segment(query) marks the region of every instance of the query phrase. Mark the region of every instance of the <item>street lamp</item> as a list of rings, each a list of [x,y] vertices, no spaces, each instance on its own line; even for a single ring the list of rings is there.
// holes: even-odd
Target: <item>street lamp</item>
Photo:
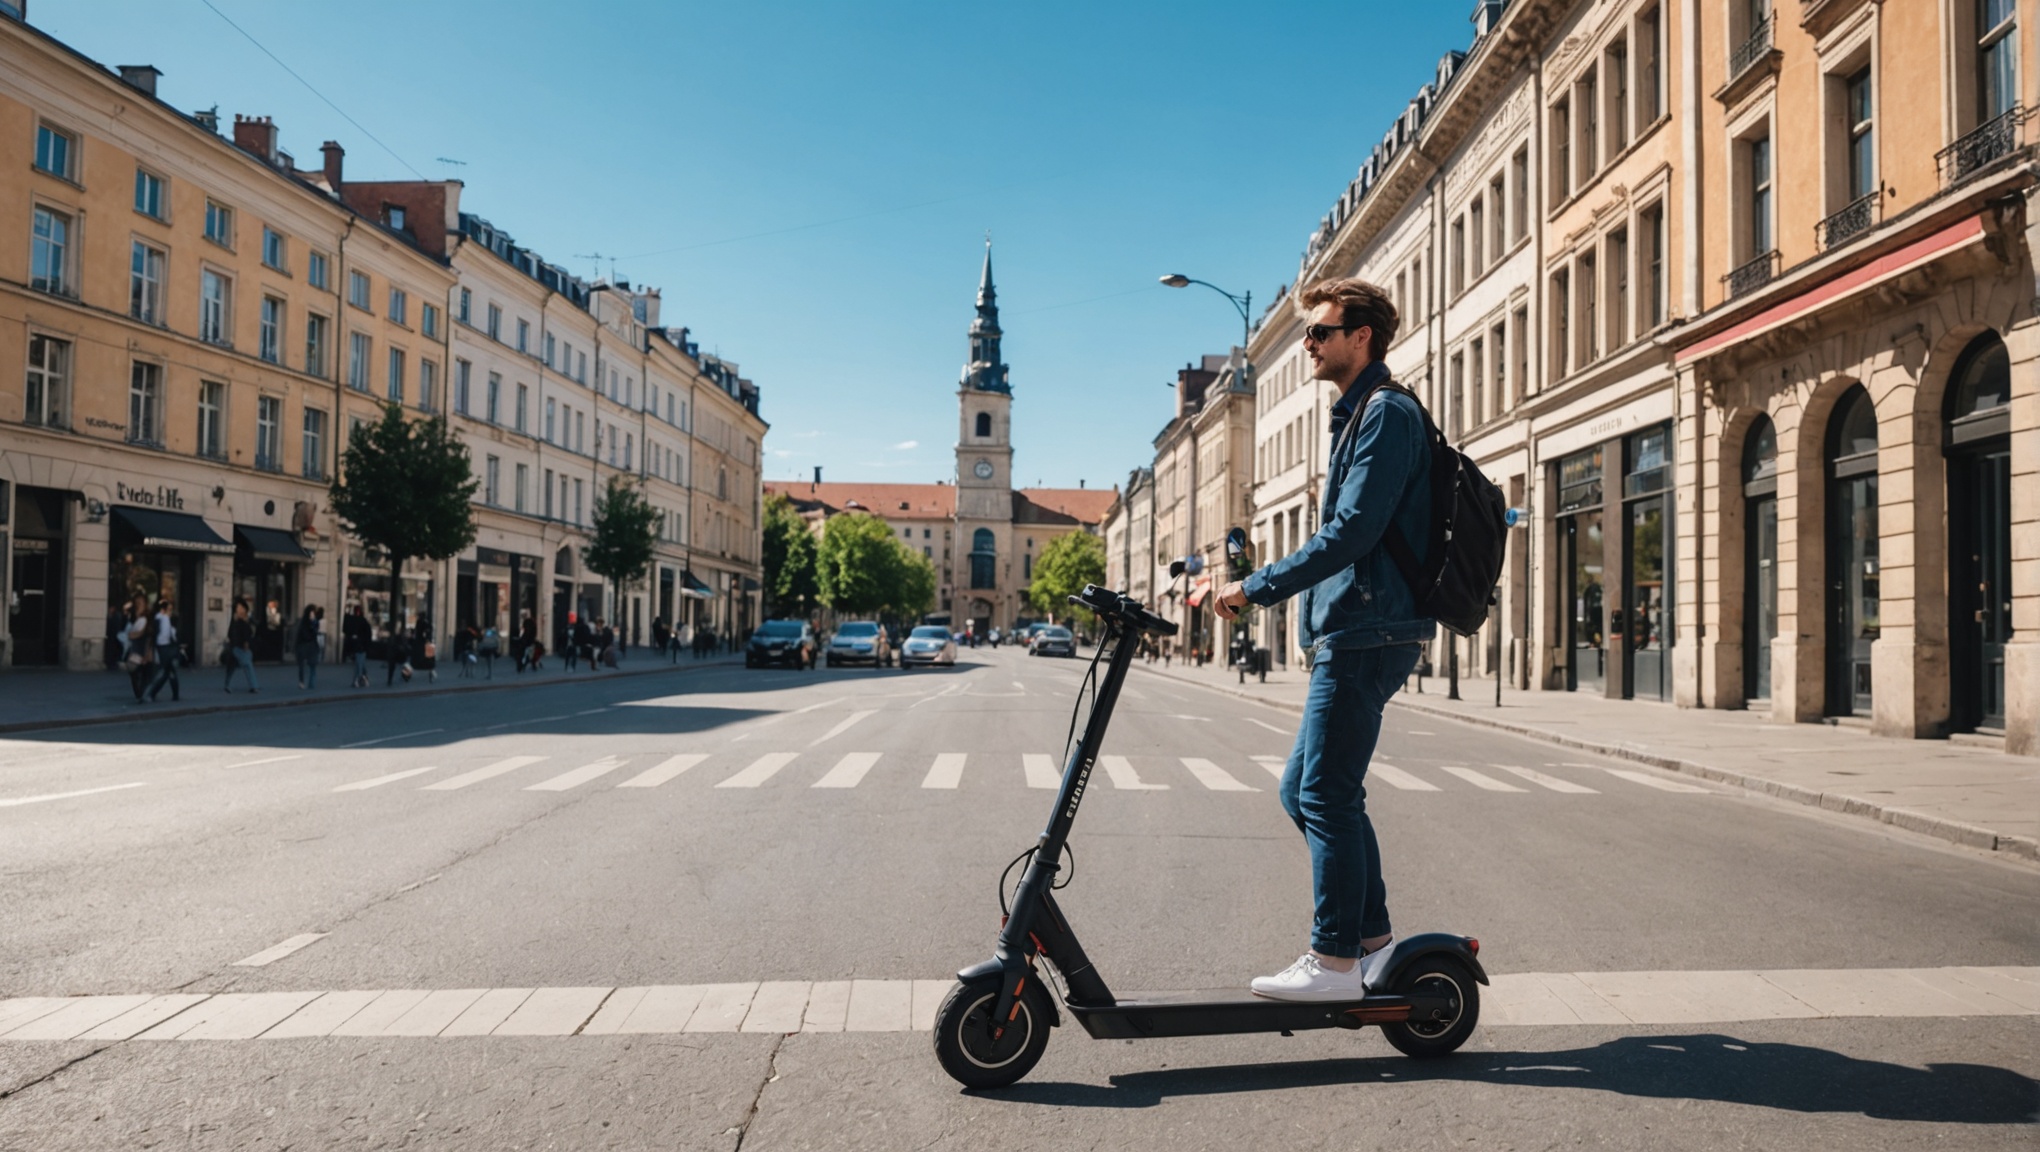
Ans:
[[[1191,278],[1179,273],[1172,273],[1159,278],[1160,284],[1173,288],[1184,288],[1196,283],[1216,291],[1232,303],[1241,316],[1243,325],[1242,352],[1244,356],[1251,335],[1251,290],[1242,295],[1235,295],[1208,282]]]

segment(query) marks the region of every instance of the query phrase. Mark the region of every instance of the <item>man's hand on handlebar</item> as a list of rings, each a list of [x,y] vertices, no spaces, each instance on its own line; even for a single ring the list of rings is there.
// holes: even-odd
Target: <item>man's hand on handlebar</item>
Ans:
[[[1213,599],[1213,611],[1222,621],[1235,619],[1248,602],[1242,581],[1233,581],[1220,588]]]

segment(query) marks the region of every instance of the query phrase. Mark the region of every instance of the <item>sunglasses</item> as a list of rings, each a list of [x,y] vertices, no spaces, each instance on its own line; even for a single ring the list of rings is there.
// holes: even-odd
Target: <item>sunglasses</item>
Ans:
[[[1346,332],[1368,327],[1364,324],[1343,324],[1339,325],[1311,324],[1304,328],[1305,337],[1313,343],[1322,344],[1328,341],[1334,332]]]

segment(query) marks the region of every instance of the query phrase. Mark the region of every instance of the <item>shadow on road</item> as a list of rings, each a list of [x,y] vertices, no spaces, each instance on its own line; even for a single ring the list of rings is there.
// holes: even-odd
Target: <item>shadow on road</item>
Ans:
[[[1856,1058],[1824,1049],[1794,1044],[1746,1042],[1723,1034],[1620,1038],[1591,1048],[1532,1052],[1463,1053],[1445,1060],[1422,1062],[1396,1057],[1201,1067],[1112,1076],[1110,1087],[1060,1083],[1025,1083],[987,1096],[1023,1103],[1100,1108],[1149,1108],[1169,1098],[1356,1084],[1449,1081],[1546,1088],[1570,1087],[1659,1099],[1714,1101],[1805,1113],[1854,1113],[1875,1119],[1954,1124],[2024,1124],[2040,1119],[2040,1082],[2008,1069],[1973,1064],[1932,1064],[1923,1069]]]

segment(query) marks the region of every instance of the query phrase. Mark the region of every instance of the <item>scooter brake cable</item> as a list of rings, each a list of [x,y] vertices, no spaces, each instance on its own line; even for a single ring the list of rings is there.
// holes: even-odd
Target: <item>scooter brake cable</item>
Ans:
[[[1102,641],[1098,645],[1075,699],[1063,754],[1063,761],[1067,763],[1070,747],[1073,740],[1078,715],[1082,710],[1084,695],[1087,687],[1091,694],[1093,708],[1095,709],[1097,692],[1096,685],[1097,667],[1106,646]],[[1125,637],[1121,636],[1117,642],[1123,643]]]

